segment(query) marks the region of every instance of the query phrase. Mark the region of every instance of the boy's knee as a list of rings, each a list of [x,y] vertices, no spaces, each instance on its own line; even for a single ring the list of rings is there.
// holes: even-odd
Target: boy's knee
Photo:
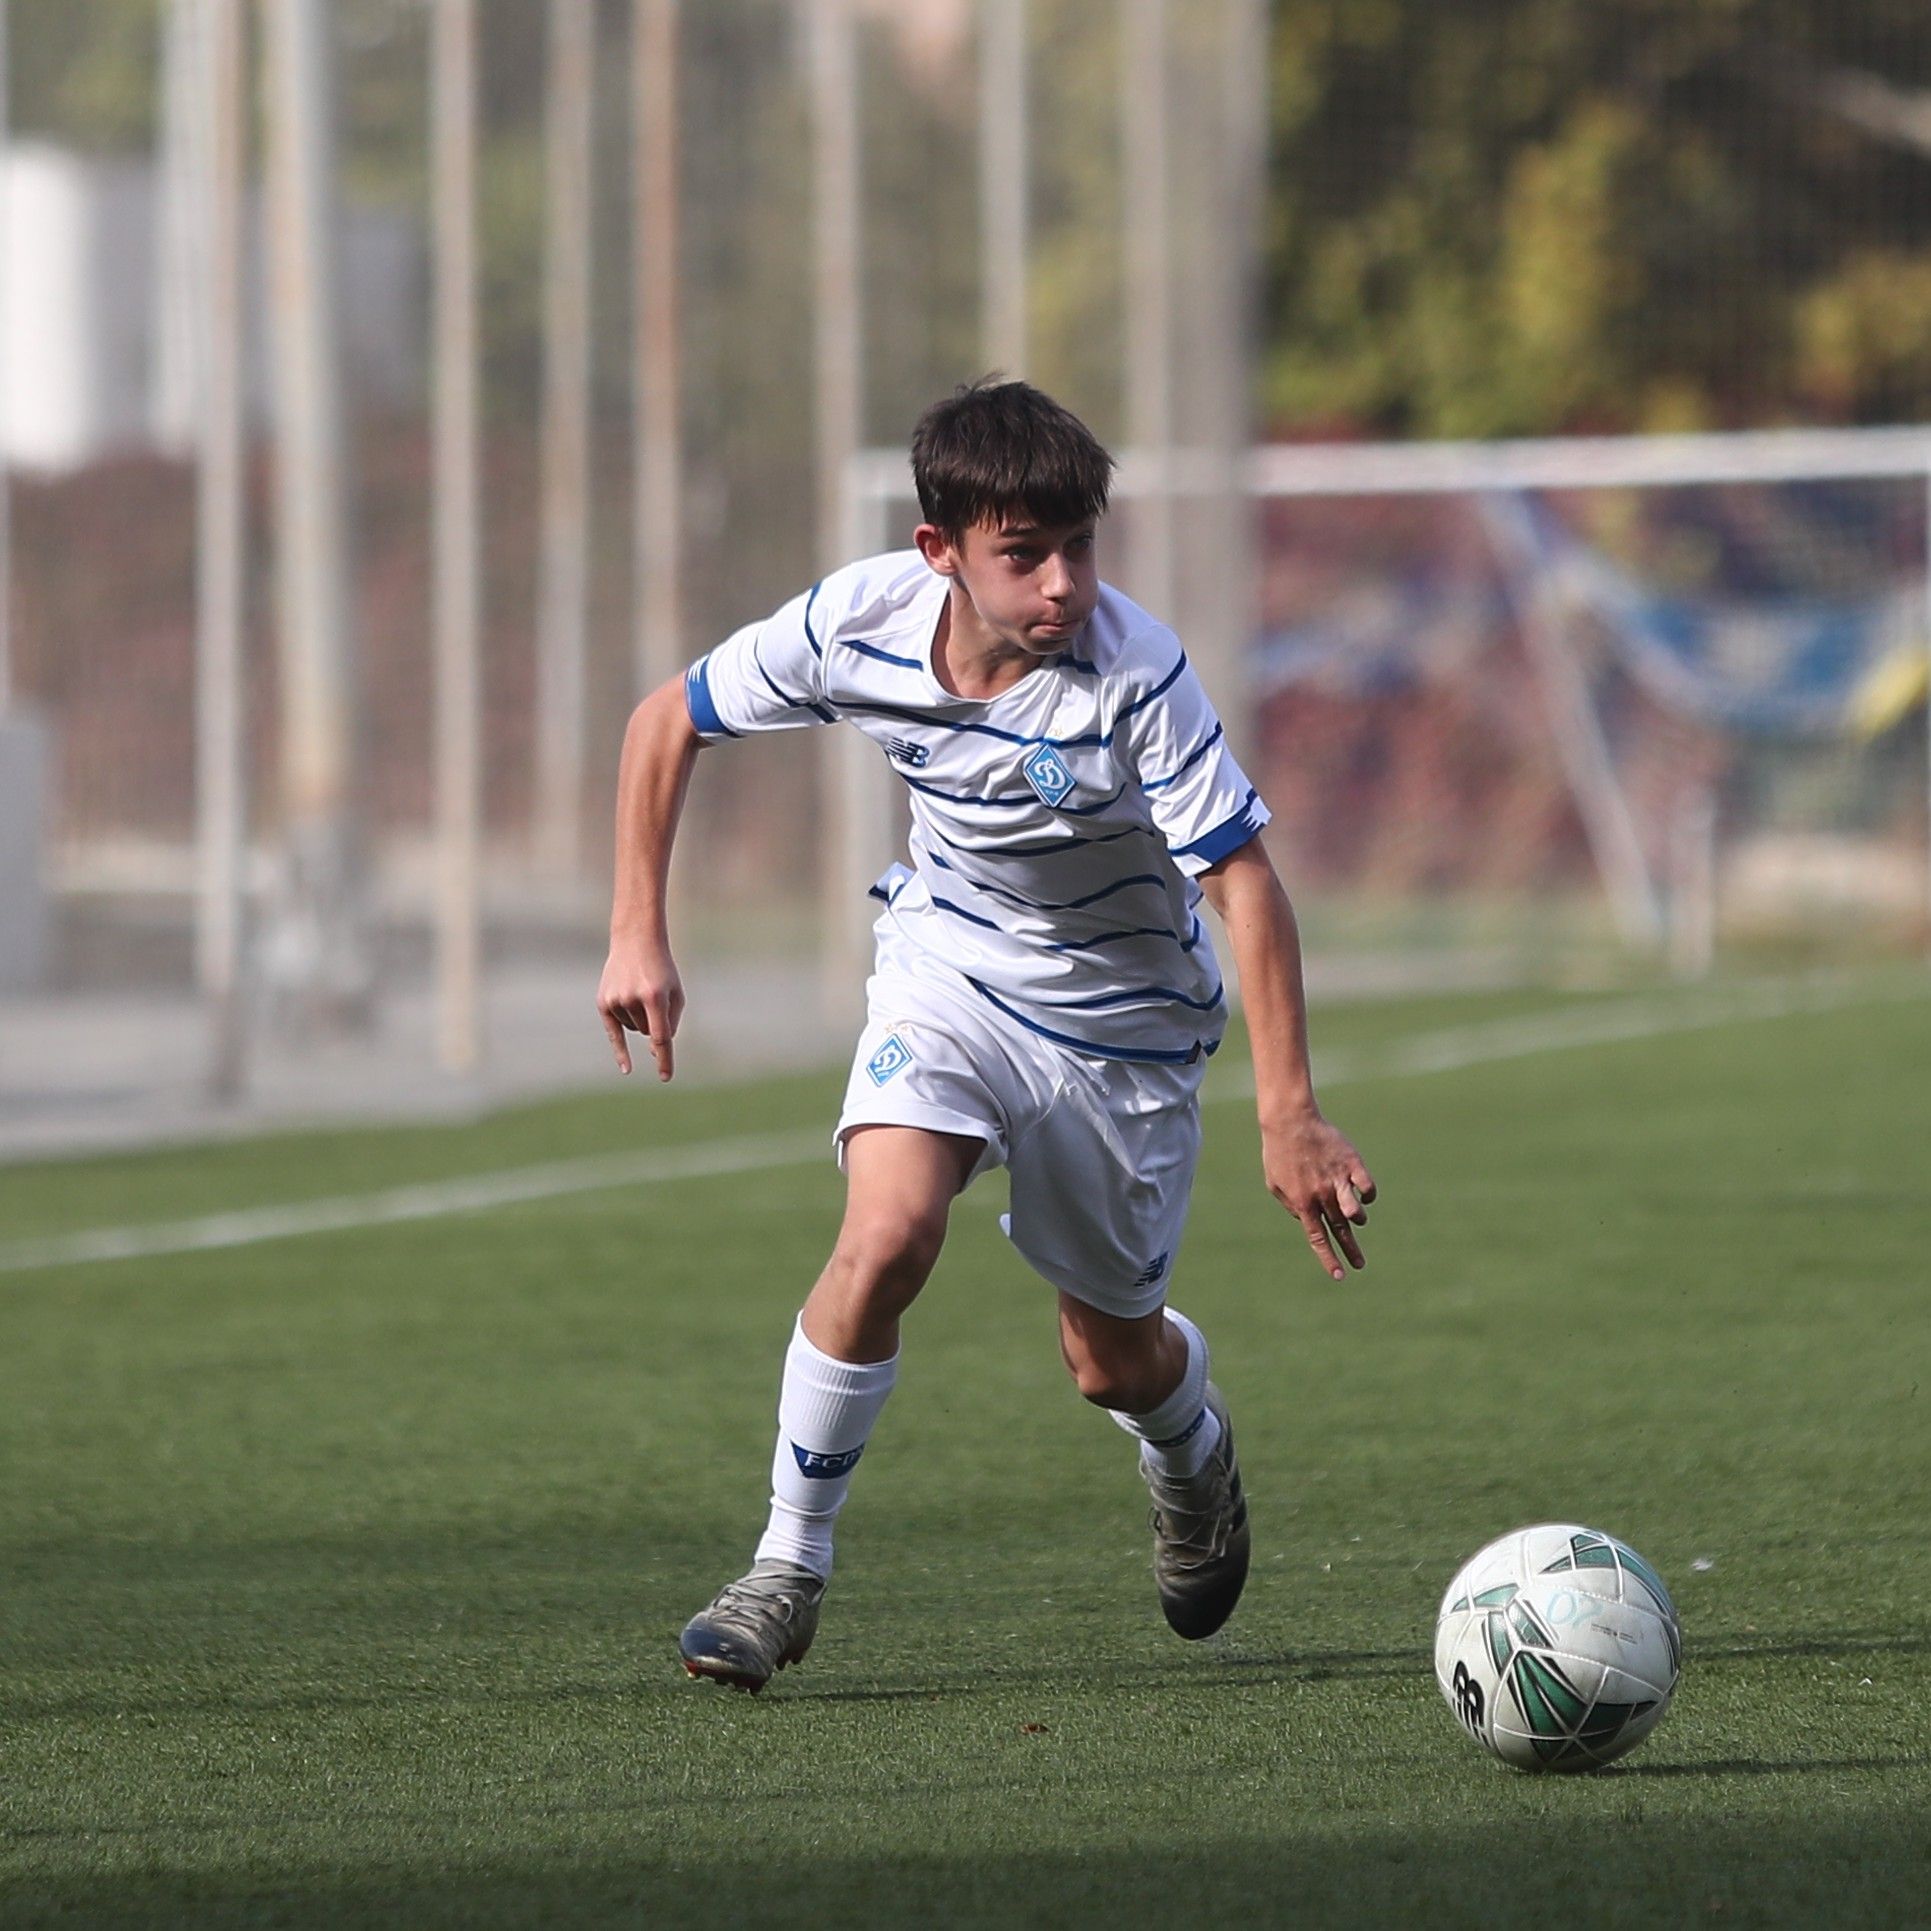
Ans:
[[[1150,1404],[1145,1401],[1144,1374],[1122,1371],[1117,1364],[1097,1362],[1089,1358],[1070,1366],[1080,1393],[1085,1400],[1105,1410],[1131,1413]]]
[[[1084,1399],[1111,1412],[1137,1414],[1153,1410],[1171,1393],[1177,1376],[1167,1331],[1137,1323],[1101,1323],[1079,1318],[1062,1318],[1061,1355]]]
[[[846,1275],[850,1286],[864,1297],[908,1301],[923,1287],[938,1259],[946,1233],[946,1215],[942,1210],[870,1215],[841,1229],[833,1264]]]

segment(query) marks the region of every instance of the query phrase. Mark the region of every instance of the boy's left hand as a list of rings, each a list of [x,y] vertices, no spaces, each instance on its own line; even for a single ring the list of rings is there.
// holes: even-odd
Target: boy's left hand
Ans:
[[[1336,1249],[1355,1270],[1366,1265],[1354,1228],[1367,1225],[1366,1205],[1376,1199],[1376,1185],[1354,1147],[1342,1133],[1318,1113],[1312,1112],[1262,1128],[1263,1171],[1270,1193],[1301,1222],[1311,1249],[1335,1281],[1346,1278]]]

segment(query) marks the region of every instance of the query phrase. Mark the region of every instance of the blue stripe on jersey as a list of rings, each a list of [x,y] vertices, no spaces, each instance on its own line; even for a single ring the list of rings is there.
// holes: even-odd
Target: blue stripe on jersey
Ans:
[[[1111,746],[1119,722],[1166,692],[1186,668],[1188,660],[1183,649],[1174,667],[1159,684],[1126,705],[1115,716],[1114,729],[1062,738],[1018,733],[978,722],[941,718],[924,711],[875,702],[847,702],[841,709],[890,716],[955,732],[983,735],[1014,744],[1047,744],[1057,749]],[[853,644],[853,648],[893,663],[924,670],[925,666],[913,660],[898,658],[865,645]],[[1095,671],[1098,666],[1081,662],[1076,667]]]
[[[976,889],[1003,898],[1021,908],[1042,911],[1058,911],[1082,909],[1130,887],[1146,884],[1164,887],[1167,881],[1158,874],[1137,874],[1114,882],[1081,898],[1064,902],[1038,901],[1014,892],[1005,887],[976,879],[945,860],[942,855],[935,851],[930,854],[935,864],[959,876]]]
[[[691,666],[685,677],[686,704],[693,724],[701,735],[736,737],[742,735],[725,724],[717,710],[708,685],[709,653]]]
[[[779,701],[790,708],[807,708],[825,722],[836,722],[836,714],[827,708],[807,698],[794,698],[787,695],[771,677],[763,665],[754,639],[750,652],[752,663],[765,683]]]
[[[971,912],[953,902],[935,894],[930,894],[930,901],[934,906],[974,924],[993,931],[1005,931],[997,922]]]
[[[1083,940],[1042,943],[1041,950],[1059,954],[1088,950],[1125,940],[1147,937],[1166,939],[1179,945],[1183,953],[1191,953],[1200,942],[1202,931],[1196,917],[1192,937],[1183,940],[1179,934],[1165,927],[1144,927],[1118,930]],[[988,930],[1004,932],[1007,928],[933,892],[929,900],[935,907]],[[874,896],[885,896],[874,889]]]
[[[1142,784],[1143,792],[1150,793],[1165,789],[1174,783],[1217,742],[1221,739],[1224,733],[1224,726],[1217,722],[1211,733],[1185,757],[1182,761],[1167,777]]]
[[[947,731],[987,736],[999,741],[1021,745],[1047,744],[1057,749],[1107,746],[1111,741],[1111,733],[1089,733],[1067,738],[1055,738],[1015,732],[976,722],[939,717],[926,710],[913,709],[880,702],[853,700],[843,704],[843,710],[888,716]]]
[[[1074,836],[1024,845],[1011,845],[973,848],[959,845],[928,825],[926,829],[953,849],[967,852],[977,856],[1035,856],[1054,855],[1076,849],[1119,841],[1124,838],[1147,832],[1147,828],[1136,825],[1127,827],[1119,832],[1093,837]]]
[[[1125,989],[1080,1000],[1043,1002],[1063,1011],[1093,1011],[1152,998],[1178,1004],[1195,1011],[1210,1012],[1218,1010],[1224,1002],[1224,984],[1217,980],[1212,995],[1204,1001],[1194,1000],[1176,989],[1158,985],[1151,985]]]
[[[1211,866],[1253,838],[1261,828],[1261,821],[1251,810],[1258,797],[1257,790],[1250,786],[1245,799],[1234,815],[1200,838],[1175,850],[1175,856],[1200,856]]]
[[[822,658],[822,650],[811,624],[811,613],[822,586],[822,580],[813,586],[807,598],[802,620],[807,641],[815,656]]]
[[[1190,1063],[1203,1052],[1210,1056],[1218,1050],[1220,1041],[1198,1041],[1190,1049],[1164,1050],[1104,1045],[1065,1034],[1038,1023],[1005,1002],[988,987],[969,975],[963,975],[979,994],[1000,1011],[1032,1032],[1057,1044],[1100,1057],[1147,1062],[1182,1064]]]
[[[1043,950],[1055,953],[1064,953],[1095,949],[1123,940],[1147,937],[1163,938],[1178,944],[1183,954],[1191,954],[1201,942],[1203,934],[1199,921],[1195,918],[1191,935],[1185,938],[1165,927],[1144,927],[1118,930],[1087,939],[1047,943],[1042,946]]]
[[[927,794],[947,801],[996,808],[1013,808],[1037,805],[1042,801],[1030,790],[1022,796],[1014,797],[1003,796],[991,797],[952,793],[913,778],[901,771],[900,775],[907,785]],[[1123,784],[1116,792],[1089,806],[1061,806],[1053,808],[1062,816],[1095,816],[1107,810],[1123,796],[1126,788]]]
[[[1174,667],[1158,685],[1121,708],[1114,718],[1115,729],[1127,717],[1166,692],[1186,668],[1188,661],[1183,649]]]
[[[1097,815],[1118,801],[1124,794],[1126,787],[1123,783],[1113,794],[1090,806],[1078,806],[1062,805],[1053,808],[1062,816],[1090,816]]]
[[[839,640],[848,648],[867,656],[892,665],[923,671],[925,666],[917,660],[893,654],[868,643],[851,639]]]
[[[1037,807],[1041,800],[1029,789],[1023,795],[992,797],[953,793],[915,779],[901,772],[905,783],[911,788],[946,801],[998,808]]]

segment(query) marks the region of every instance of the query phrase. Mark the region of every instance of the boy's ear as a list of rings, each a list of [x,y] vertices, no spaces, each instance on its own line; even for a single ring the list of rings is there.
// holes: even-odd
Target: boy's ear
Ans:
[[[927,564],[936,573],[949,578],[957,575],[959,566],[958,546],[935,525],[922,522],[914,532],[914,542]]]

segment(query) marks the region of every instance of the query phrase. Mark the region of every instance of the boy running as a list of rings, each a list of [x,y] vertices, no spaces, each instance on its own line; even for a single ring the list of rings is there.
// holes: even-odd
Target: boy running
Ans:
[[[1001,1223],[1025,1259],[1058,1290],[1062,1353],[1081,1393],[1136,1438],[1153,1508],[1155,1578],[1166,1621],[1184,1639],[1211,1635],[1231,1614],[1247,1577],[1250,1535],[1230,1424],[1199,1328],[1165,1303],[1200,1144],[1198,1086],[1227,1020],[1221,978],[1197,908],[1203,893],[1225,923],[1240,974],[1257,1086],[1265,1178],[1334,1279],[1364,1263],[1356,1235],[1375,1187],[1355,1148],[1319,1113],[1310,1081],[1297,924],[1258,834],[1268,820],[1174,634],[1096,576],[1095,529],[1107,503],[1113,461],[1078,418],[1023,382],[986,382],[928,409],[911,446],[921,516],[913,550],[854,563],[730,638],[637,707],[622,750],[612,944],[597,1003],[620,1070],[632,1069],[625,1031],[645,1035],[660,1079],[669,1080],[684,995],[668,941],[664,895],[675,828],[698,749],[750,733],[845,721],[876,741],[911,791],[911,861],[881,878],[875,973],[835,1142],[848,1196],[836,1247],[800,1313],[783,1366],[769,1520],[751,1569],[688,1623],[679,1646],[687,1671],[755,1691],[811,1646],[832,1561],[834,1521],[896,1374],[900,1322],[938,1260],[952,1200],[991,1166],[1009,1169],[1012,1211]]]

